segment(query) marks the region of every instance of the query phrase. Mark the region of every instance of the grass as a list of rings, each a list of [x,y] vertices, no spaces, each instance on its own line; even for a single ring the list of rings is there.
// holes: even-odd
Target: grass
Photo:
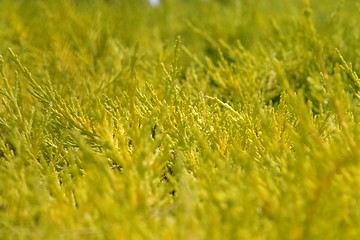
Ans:
[[[2,101],[0,111],[0,239],[359,239],[360,216],[360,80],[357,74],[360,68],[359,33],[358,27],[360,6],[353,1],[275,1],[190,1],[163,1],[159,7],[152,7],[145,1],[32,1],[0,1],[0,54],[0,93]]]

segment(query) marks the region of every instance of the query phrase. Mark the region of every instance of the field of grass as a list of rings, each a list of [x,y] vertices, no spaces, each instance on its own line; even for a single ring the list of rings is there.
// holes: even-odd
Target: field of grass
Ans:
[[[163,0],[157,8],[142,0],[72,0],[52,1],[2,0],[0,4],[0,187],[0,239],[300,239],[360,239],[360,79],[357,74],[360,70],[360,5],[357,1],[263,0]]]

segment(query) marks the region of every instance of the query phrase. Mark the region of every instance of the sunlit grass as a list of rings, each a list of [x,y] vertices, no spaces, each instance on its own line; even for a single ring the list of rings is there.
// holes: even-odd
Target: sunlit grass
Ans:
[[[360,81],[358,75],[360,64],[358,47],[359,37],[359,5],[349,1],[329,1],[325,4],[306,1],[228,1],[162,1],[158,7],[151,7],[147,1],[1,1],[0,92],[2,101],[0,111],[0,239],[358,239],[360,235],[360,189]]]

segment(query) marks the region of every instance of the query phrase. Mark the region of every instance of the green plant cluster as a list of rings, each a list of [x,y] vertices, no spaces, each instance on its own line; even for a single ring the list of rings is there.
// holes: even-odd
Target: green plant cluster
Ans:
[[[359,37],[360,6],[356,1],[262,0],[257,1],[241,0],[162,0],[160,6],[152,7],[146,1],[108,0],[81,1],[5,0],[0,2],[0,96],[0,239],[360,239],[360,79],[356,72],[360,69]]]

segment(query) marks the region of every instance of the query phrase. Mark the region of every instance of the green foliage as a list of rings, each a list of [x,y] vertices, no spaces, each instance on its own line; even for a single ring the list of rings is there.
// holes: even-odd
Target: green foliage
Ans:
[[[358,239],[360,219],[360,81],[357,73],[360,68],[360,59],[357,47],[359,40],[359,5],[350,1],[330,1],[326,3],[305,1],[207,1],[163,0],[159,7],[152,7],[144,1],[106,0],[82,1],[0,1],[0,53],[0,97],[0,239]]]

